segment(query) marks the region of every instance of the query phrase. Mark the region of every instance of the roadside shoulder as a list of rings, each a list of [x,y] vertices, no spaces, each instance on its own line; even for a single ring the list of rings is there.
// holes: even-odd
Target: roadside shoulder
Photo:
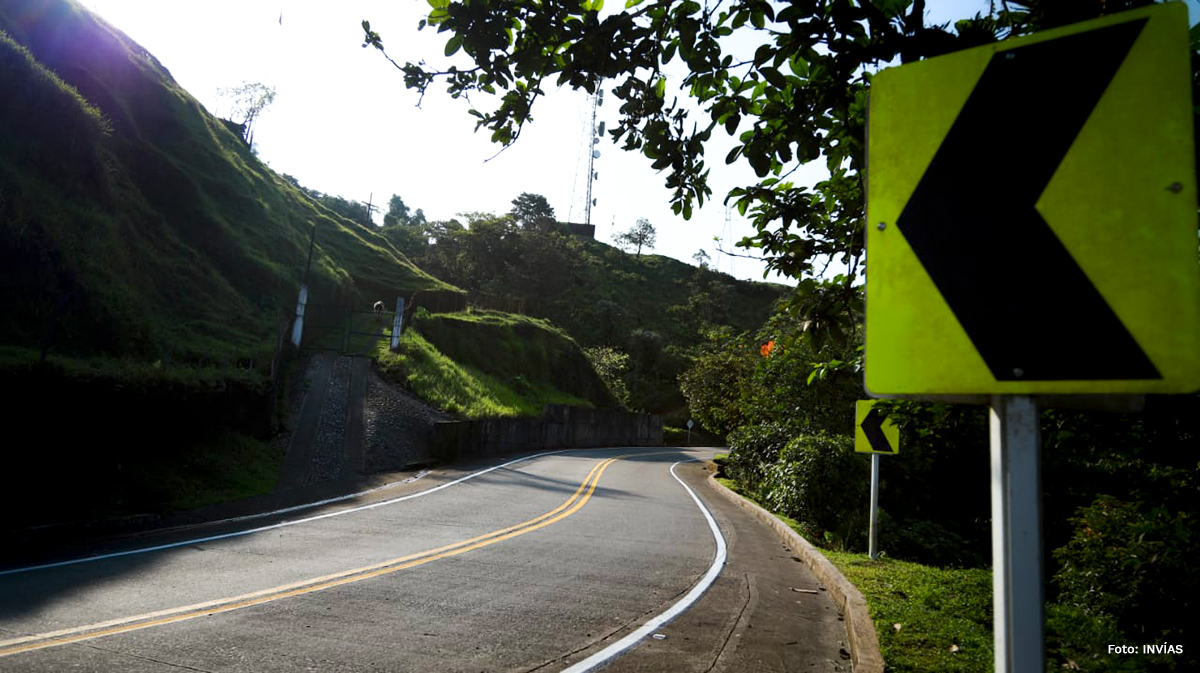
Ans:
[[[846,628],[854,670],[860,673],[882,673],[884,666],[876,631],[863,595],[840,571],[811,544],[774,515],[718,482],[714,473],[709,475],[708,482],[711,488],[735,504],[749,511],[772,528],[781,539],[792,547],[817,578],[822,581],[846,618]]]

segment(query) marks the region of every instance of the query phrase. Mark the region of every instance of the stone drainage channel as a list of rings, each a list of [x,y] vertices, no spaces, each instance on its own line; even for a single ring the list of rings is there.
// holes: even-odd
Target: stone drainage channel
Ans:
[[[321,354],[311,357],[305,365],[302,382],[306,389],[298,415],[295,419],[279,483],[281,489],[306,486],[383,471],[404,469],[430,460],[429,439],[434,423],[454,419],[449,415],[431,407],[400,388],[383,380],[366,357]]]

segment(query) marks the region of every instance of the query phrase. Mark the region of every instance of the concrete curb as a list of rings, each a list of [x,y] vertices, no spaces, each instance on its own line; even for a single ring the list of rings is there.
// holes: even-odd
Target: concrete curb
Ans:
[[[709,476],[710,485],[719,493],[734,503],[749,511],[776,531],[777,535],[797,553],[826,588],[845,616],[845,622],[851,659],[856,673],[883,673],[884,665],[878,642],[878,637],[865,600],[860,591],[842,575],[840,571],[811,544],[774,515],[718,482],[715,473]]]

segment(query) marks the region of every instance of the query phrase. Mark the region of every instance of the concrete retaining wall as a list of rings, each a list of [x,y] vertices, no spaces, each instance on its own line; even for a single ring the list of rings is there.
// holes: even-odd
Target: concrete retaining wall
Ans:
[[[600,410],[562,405],[545,405],[541,418],[488,419],[454,422],[440,422],[435,425],[431,441],[432,457],[439,462],[452,462],[518,452],[536,451],[557,448],[581,448],[607,446],[662,446],[662,420],[659,416],[611,410]]]

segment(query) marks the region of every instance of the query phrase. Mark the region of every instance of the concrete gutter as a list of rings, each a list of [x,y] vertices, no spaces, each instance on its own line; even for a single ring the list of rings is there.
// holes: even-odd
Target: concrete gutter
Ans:
[[[884,669],[883,658],[880,651],[877,634],[864,597],[858,589],[825,557],[811,544],[782,521],[766,510],[717,482],[715,473],[709,476],[711,486],[729,500],[749,511],[762,521],[774,529],[783,542],[791,547],[824,585],[844,615],[851,659],[856,673],[882,673]]]

